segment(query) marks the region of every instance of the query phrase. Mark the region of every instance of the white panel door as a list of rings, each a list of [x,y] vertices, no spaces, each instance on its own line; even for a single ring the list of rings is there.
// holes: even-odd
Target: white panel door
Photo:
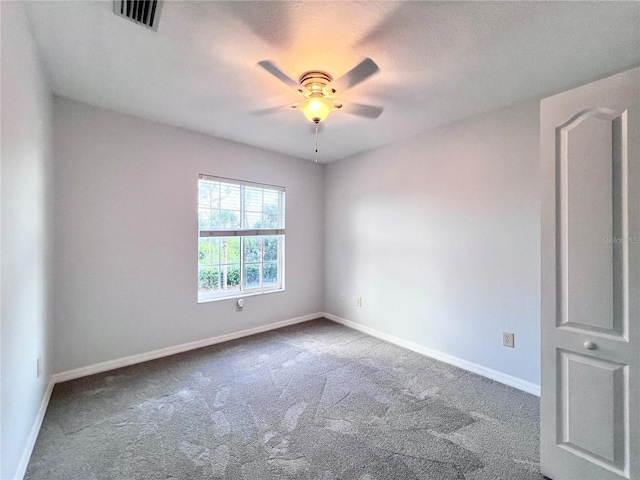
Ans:
[[[640,479],[640,69],[636,69],[545,99],[541,103],[542,231],[542,369],[541,392],[541,472],[554,480],[577,480]]]

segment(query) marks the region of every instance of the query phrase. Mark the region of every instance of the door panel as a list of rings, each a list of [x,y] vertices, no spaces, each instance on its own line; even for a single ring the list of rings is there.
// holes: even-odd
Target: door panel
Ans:
[[[640,480],[640,122],[640,69],[635,69],[546,99],[541,102],[542,234],[542,320],[541,471],[555,480],[601,480],[626,478]]]
[[[602,110],[588,110],[579,114],[566,125],[559,127],[556,142],[558,146],[557,163],[557,199],[558,249],[561,259],[558,266],[561,314],[559,318],[559,325],[567,325],[624,336],[626,324],[624,306],[627,295],[622,269],[627,245],[617,241],[623,238],[627,229],[628,195],[628,174],[626,148],[626,111],[619,115],[612,111]]]
[[[558,350],[560,373],[559,377],[560,389],[559,415],[558,422],[558,444],[573,452],[607,468],[623,472],[628,464],[626,435],[628,388],[626,377],[628,366],[566,351]]]

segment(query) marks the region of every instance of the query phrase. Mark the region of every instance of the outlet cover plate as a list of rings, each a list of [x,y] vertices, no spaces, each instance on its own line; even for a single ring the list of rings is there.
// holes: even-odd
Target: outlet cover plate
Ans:
[[[514,333],[510,332],[503,332],[502,334],[503,342],[503,346],[511,348],[514,348]]]

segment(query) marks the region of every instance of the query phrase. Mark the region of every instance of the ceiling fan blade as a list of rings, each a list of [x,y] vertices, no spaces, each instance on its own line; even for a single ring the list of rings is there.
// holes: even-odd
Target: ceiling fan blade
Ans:
[[[367,58],[361,62],[337,80],[332,83],[333,88],[335,88],[337,92],[341,93],[362,82],[372,75],[379,71],[378,65],[370,58]]]
[[[384,111],[383,107],[373,106],[349,102],[344,104],[340,111],[348,114],[374,119],[378,118],[382,113]]]
[[[300,85],[288,76],[273,62],[269,60],[264,60],[257,63],[261,66],[261,67],[287,85],[297,90]]]
[[[287,108],[297,108],[299,104],[300,103],[297,103],[293,104],[289,104],[266,108],[260,110],[252,111],[251,114],[256,116],[260,116],[272,114],[283,110]]]

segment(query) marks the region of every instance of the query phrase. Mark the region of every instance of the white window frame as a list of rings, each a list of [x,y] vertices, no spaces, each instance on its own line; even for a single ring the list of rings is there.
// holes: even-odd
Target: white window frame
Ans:
[[[251,187],[278,192],[278,215],[281,220],[281,228],[248,228],[226,229],[203,229],[198,226],[198,245],[201,238],[207,238],[240,237],[240,272],[239,289],[225,290],[221,288],[218,292],[206,293],[200,293],[198,280],[197,285],[197,291],[198,303],[204,303],[219,300],[237,298],[266,293],[285,291],[285,191],[284,187],[208,175],[200,174],[198,180],[203,180],[240,186],[240,217],[241,227],[245,220],[245,192],[244,187]],[[244,287],[245,278],[245,268],[246,264],[258,263],[262,265],[261,272],[265,262],[262,258],[260,262],[245,262],[245,238],[254,236],[279,236],[277,255],[277,273],[277,282],[273,285],[250,288]],[[218,284],[221,285],[219,269],[218,278]],[[198,192],[201,186],[198,181]],[[198,271],[201,266],[198,261]]]

